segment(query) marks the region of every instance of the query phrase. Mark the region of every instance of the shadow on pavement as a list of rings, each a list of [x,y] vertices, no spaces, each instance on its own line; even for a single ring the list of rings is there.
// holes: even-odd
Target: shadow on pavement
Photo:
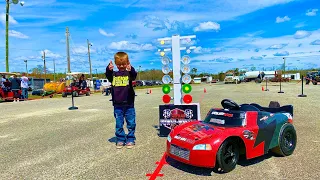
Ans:
[[[113,137],[109,139],[107,140],[112,143],[116,143],[116,137]]]
[[[175,160],[169,157],[168,156],[166,160],[169,165],[175,168],[188,173],[196,175],[207,176],[211,176],[211,173],[222,174],[213,168],[207,168],[197,167],[182,163]],[[248,160],[247,160],[243,157],[240,158],[238,164],[239,165],[243,167],[253,165],[261,162],[272,157],[276,157],[278,156],[273,154],[273,153],[269,153],[263,156]]]
[[[157,131],[157,135],[160,137],[168,137],[166,136],[160,135],[160,129],[159,125],[153,125],[153,126]]]

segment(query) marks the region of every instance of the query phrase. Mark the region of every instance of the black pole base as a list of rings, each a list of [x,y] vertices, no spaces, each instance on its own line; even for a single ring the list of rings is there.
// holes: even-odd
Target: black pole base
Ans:
[[[77,107],[73,106],[68,108],[70,110],[77,110],[79,108]]]
[[[269,91],[269,89],[265,89],[264,91]]]
[[[285,93],[283,91],[279,91],[278,93]]]
[[[300,95],[297,96],[299,97],[306,97],[308,96],[304,94],[300,94]]]

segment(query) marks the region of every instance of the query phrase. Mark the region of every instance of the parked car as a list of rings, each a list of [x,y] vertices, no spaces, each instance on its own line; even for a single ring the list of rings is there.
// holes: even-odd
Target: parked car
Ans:
[[[145,81],[145,85],[148,86],[153,86],[153,85],[152,81]]]
[[[134,81],[136,82],[136,86],[143,86],[144,85],[143,81],[139,80],[136,80],[138,81]]]

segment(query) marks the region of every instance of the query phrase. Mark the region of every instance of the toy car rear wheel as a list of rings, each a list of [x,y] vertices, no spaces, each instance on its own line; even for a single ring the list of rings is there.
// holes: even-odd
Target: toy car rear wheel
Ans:
[[[216,162],[216,170],[223,173],[227,173],[235,169],[239,159],[239,147],[235,140],[229,139],[228,139],[224,141],[220,147],[217,153]]]
[[[62,94],[62,97],[67,97],[67,95],[64,91]]]
[[[90,96],[90,92],[86,92],[86,96]]]
[[[296,146],[297,140],[296,132],[294,127],[292,124],[286,123],[281,127],[278,140],[279,144],[278,146],[272,149],[272,152],[282,156],[287,156],[291,155],[294,151]]]
[[[73,94],[74,97],[78,97],[79,96],[78,92],[74,91]]]

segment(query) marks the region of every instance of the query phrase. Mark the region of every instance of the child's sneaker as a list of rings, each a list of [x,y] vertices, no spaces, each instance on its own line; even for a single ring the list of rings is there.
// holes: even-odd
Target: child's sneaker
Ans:
[[[116,144],[116,148],[119,149],[123,148],[124,144],[123,142],[119,142]]]
[[[134,148],[132,147],[136,144],[133,142],[128,142],[126,145],[127,149],[129,149]]]

